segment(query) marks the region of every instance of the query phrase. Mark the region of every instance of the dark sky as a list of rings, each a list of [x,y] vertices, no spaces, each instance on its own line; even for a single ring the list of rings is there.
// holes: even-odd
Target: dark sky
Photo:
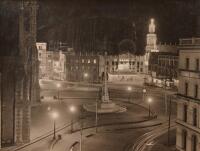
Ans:
[[[58,40],[72,43],[74,38],[73,34],[77,31],[77,24],[87,26],[87,20],[94,18],[100,18],[96,27],[99,31],[101,39],[96,36],[98,41],[102,41],[102,31],[114,49],[117,47],[117,43],[124,38],[127,38],[120,32],[128,34],[129,36],[132,31],[129,27],[133,21],[136,25],[136,29],[137,43],[139,51],[142,51],[145,45],[145,40],[147,32],[149,20],[151,17],[155,18],[157,27],[156,31],[158,36],[159,42],[177,42],[179,38],[190,37],[195,36],[195,32],[197,27],[196,20],[196,13],[195,6],[198,8],[194,0],[39,0],[38,29],[38,33],[37,40],[40,41]],[[2,44],[8,43],[9,49],[12,49],[11,44],[15,43],[19,40],[16,40],[18,33],[12,31],[17,31],[16,21],[17,15],[16,13],[10,13],[16,10],[12,8],[18,0],[0,0],[0,3],[8,3],[9,5],[5,4],[0,6],[0,23],[1,27],[0,32],[0,39]],[[84,27],[81,32],[86,35],[91,33]],[[115,34],[114,26],[118,28]],[[90,21],[88,21],[88,28],[90,28]],[[118,36],[118,39],[114,38]]]
[[[136,25],[136,32],[138,40],[139,49],[144,49],[149,20],[151,18],[155,18],[157,27],[156,30],[158,37],[159,42],[171,42],[173,43],[178,42],[178,38],[190,37],[195,35],[196,27],[196,19],[194,5],[195,7],[195,0],[55,0],[46,0],[44,1],[40,1],[39,17],[38,22],[38,26],[41,31],[38,36],[38,40],[47,41],[57,36],[57,39],[63,41],[68,33],[66,31],[67,26],[71,20],[79,20],[98,17],[103,18],[110,18],[118,20],[121,19],[127,20],[129,22],[133,21]],[[116,26],[114,22],[112,26]],[[106,24],[104,25],[106,29]]]

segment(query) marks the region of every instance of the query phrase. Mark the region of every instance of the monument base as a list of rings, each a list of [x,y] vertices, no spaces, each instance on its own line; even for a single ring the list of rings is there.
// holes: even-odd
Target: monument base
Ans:
[[[98,107],[97,112],[99,113],[103,113],[101,114],[106,113],[117,113],[124,112],[126,111],[126,107],[121,106],[112,102],[102,102],[98,104]],[[96,112],[96,103],[90,103],[92,104],[87,104],[83,105],[83,107],[86,111],[91,112]]]

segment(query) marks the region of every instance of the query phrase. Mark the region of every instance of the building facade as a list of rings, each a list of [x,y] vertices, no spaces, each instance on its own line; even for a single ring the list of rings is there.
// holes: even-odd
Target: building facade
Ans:
[[[154,84],[161,87],[177,87],[178,85],[178,55],[177,53],[161,52],[153,52],[150,57],[149,64],[150,62],[149,70],[151,74],[152,82],[152,84]]]
[[[1,143],[2,147],[21,144],[26,143],[30,141],[31,108],[31,106],[37,104],[40,100],[39,93],[38,68],[39,64],[37,55],[36,42],[36,22],[37,10],[38,6],[36,1],[25,1],[14,1],[11,3],[6,1],[0,2],[0,9],[6,13],[1,13],[0,16],[2,18],[7,18],[1,23],[1,32],[4,37],[8,36],[12,38],[4,38],[1,40],[5,40],[3,46],[1,42],[0,67],[0,71],[1,75],[0,82],[1,92],[0,90],[1,106]],[[7,33],[9,35],[4,35],[4,27],[7,27],[8,23],[9,25],[12,36]],[[9,14],[11,15],[4,15]]]
[[[92,82],[94,83],[99,82],[101,75],[100,68],[104,66],[100,63],[102,58],[98,55],[80,54],[78,55],[66,55],[66,76],[68,81],[85,82]]]
[[[177,121],[178,127],[177,125],[176,140],[176,146],[178,150],[183,151],[199,151],[200,147],[200,103],[199,105],[200,99],[200,62],[199,64],[200,58],[200,38],[191,38],[189,39],[180,39],[179,62],[179,82],[177,104]]]
[[[65,52],[57,50],[55,51],[48,51],[47,48],[47,43],[37,43],[38,54],[38,58],[40,63],[39,68],[39,75],[40,79],[44,79],[61,80],[66,80],[66,58],[65,56],[70,52]]]

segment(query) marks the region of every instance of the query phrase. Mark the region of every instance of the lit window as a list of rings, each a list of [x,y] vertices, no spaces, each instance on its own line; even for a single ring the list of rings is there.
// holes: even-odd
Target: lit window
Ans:
[[[96,59],[94,59],[94,64],[96,64]]]
[[[88,63],[90,63],[90,59],[88,59]]]
[[[82,63],[84,63],[84,59],[82,59]]]

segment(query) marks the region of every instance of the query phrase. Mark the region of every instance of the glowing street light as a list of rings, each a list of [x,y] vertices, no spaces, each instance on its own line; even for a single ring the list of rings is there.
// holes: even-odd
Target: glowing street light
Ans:
[[[131,86],[128,86],[127,89],[129,93],[129,96],[128,101],[130,101],[131,94],[132,88]]]
[[[88,77],[88,73],[84,73],[84,77],[87,78]]]
[[[56,139],[56,120],[59,116],[58,112],[54,111],[53,111],[51,115],[53,120],[54,126],[54,132],[53,139]]]
[[[148,98],[147,102],[148,100],[149,112],[149,118],[151,114],[151,110],[150,106],[151,108],[150,104],[152,103],[152,98]]]
[[[130,86],[128,86],[127,89],[128,91],[132,91],[132,87]]]
[[[143,103],[145,100],[145,95],[147,91],[145,90],[147,89],[144,89],[142,90],[143,94]]]
[[[73,106],[72,104],[69,108],[70,113],[73,114],[78,110],[77,109],[74,105]],[[73,131],[73,115],[71,117],[71,134]]]

